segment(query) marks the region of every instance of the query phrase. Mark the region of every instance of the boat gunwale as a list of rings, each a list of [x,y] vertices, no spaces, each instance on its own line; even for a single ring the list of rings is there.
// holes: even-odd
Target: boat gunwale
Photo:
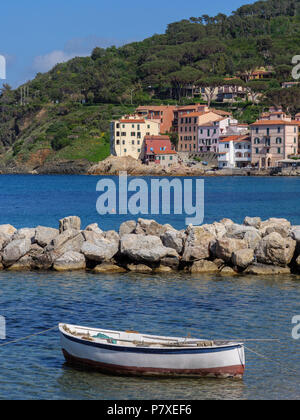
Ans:
[[[191,345],[187,346],[168,346],[164,345],[164,347],[144,346],[141,345],[132,347],[121,344],[106,343],[102,343],[82,338],[77,337],[64,330],[64,326],[90,331],[119,334],[124,333],[124,331],[118,331],[108,330],[86,327],[77,326],[69,324],[59,324],[59,331],[65,338],[77,343],[84,345],[101,348],[109,349],[115,351],[139,352],[150,353],[167,353],[174,352],[181,354],[188,352],[191,353],[206,353],[223,351],[227,351],[239,348],[244,348],[244,344],[239,342],[232,342],[228,341],[228,343],[223,345],[218,345],[201,347],[197,346],[192,347]],[[153,336],[151,335],[137,333],[144,337],[158,339],[171,339],[176,340],[185,339],[182,337]],[[204,340],[195,339],[195,344],[200,341],[206,341]],[[128,340],[132,344],[135,340]]]

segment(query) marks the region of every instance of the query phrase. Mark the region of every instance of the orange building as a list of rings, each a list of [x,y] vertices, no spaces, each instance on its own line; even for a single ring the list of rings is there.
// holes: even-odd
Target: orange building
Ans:
[[[160,133],[163,134],[173,131],[172,130],[174,118],[174,111],[176,110],[176,106],[168,106],[170,105],[165,106],[141,106],[136,109],[136,113],[141,117],[153,120],[158,120],[160,123]]]

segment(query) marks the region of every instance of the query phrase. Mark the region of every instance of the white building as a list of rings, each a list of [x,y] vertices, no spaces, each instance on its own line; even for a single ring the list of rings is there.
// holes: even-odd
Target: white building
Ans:
[[[150,136],[152,135],[157,136],[160,132],[160,122],[157,120],[152,120],[144,119],[136,115],[131,116],[124,116],[119,120],[111,121],[111,154],[118,157],[131,156],[136,159],[141,159],[143,156],[143,145],[145,136]]]
[[[241,168],[246,167],[251,165],[251,137],[248,135],[234,135],[220,139],[219,144],[219,150],[218,165],[220,169],[227,168]]]

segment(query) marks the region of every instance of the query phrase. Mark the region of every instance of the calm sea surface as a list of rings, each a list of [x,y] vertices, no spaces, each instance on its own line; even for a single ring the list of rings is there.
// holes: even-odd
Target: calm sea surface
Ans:
[[[197,337],[223,339],[280,338],[279,342],[249,342],[246,347],[268,357],[264,360],[246,349],[247,369],[243,382],[225,380],[166,380],[116,377],[77,370],[65,366],[56,330],[15,345],[0,347],[0,398],[57,399],[249,399],[269,398],[274,399],[300,398],[299,368],[300,364],[300,342],[292,339],[292,317],[300,314],[300,277],[291,276],[263,278],[250,277],[191,276],[184,274],[160,275],[94,275],[90,273],[14,273],[0,272],[0,315],[6,316],[8,341],[37,332],[61,322],[82,324],[110,329],[132,329],[153,334],[185,336],[190,333]],[[0,176],[0,224],[10,223],[18,228],[40,225],[56,227],[59,218],[70,215],[80,216],[84,225],[96,221],[104,230],[117,229],[124,218],[117,216],[99,216],[96,211],[96,183],[101,178],[78,176]],[[205,222],[209,223],[225,217],[241,222],[245,216],[285,217],[300,226],[300,178],[210,178],[205,181]],[[154,218],[163,223],[170,223],[179,228],[184,228],[184,217],[162,215]]]

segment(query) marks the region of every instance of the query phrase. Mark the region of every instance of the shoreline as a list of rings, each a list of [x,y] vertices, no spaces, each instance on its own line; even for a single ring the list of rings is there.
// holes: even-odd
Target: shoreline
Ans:
[[[15,229],[12,225],[0,225],[0,269],[7,271],[53,271],[62,272],[84,270],[97,274],[134,272],[140,274],[171,274],[175,272],[190,274],[218,274],[227,276],[242,275],[280,275],[291,274],[300,275],[300,226],[292,226],[288,220],[273,218],[263,221],[258,217],[246,217],[243,224],[237,224],[228,219],[201,226],[189,226],[184,230],[176,230],[170,225],[161,225],[154,220],[142,219],[122,223],[118,232],[114,231],[104,231],[96,224],[92,224],[81,230],[81,219],[75,215],[60,220],[58,229],[43,227]]]

